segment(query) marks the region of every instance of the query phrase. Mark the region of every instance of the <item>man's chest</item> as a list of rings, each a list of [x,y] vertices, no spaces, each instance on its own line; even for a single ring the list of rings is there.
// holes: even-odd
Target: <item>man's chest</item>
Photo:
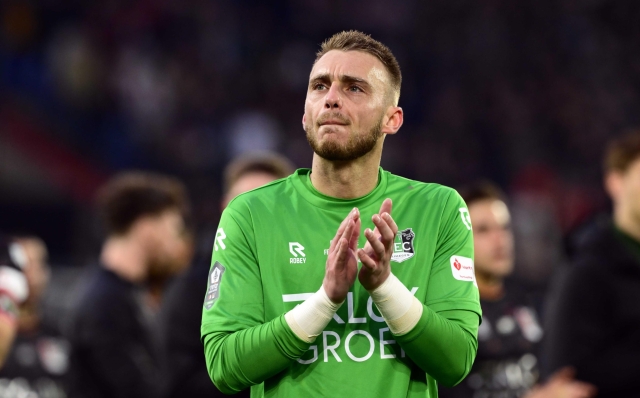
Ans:
[[[283,303],[288,300],[303,299],[319,289],[324,277],[326,264],[330,254],[331,242],[335,239],[337,231],[346,214],[310,209],[306,209],[296,217],[287,217],[280,220],[256,220],[256,249],[266,304],[274,306],[274,313],[281,313]],[[392,244],[393,252],[391,260],[392,272],[410,288],[418,288],[427,284],[437,243],[437,223],[426,215],[420,218],[407,212],[397,211],[392,214],[399,228]],[[362,224],[358,241],[358,248],[364,248],[367,242],[363,232],[367,228],[375,228],[371,218],[375,210],[361,212]],[[368,294],[356,281],[349,298],[352,306],[365,305]],[[272,225],[270,233],[268,224]]]

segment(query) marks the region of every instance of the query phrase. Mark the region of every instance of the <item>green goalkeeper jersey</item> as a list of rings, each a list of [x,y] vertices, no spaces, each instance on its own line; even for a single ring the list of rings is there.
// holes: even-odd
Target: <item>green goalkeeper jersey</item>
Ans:
[[[329,197],[318,192],[310,182],[310,169],[300,169],[290,176],[239,196],[224,210],[216,235],[204,306],[201,331],[207,364],[212,379],[222,391],[232,393],[250,386],[253,397],[437,397],[436,380],[450,385],[458,382],[469,372],[477,347],[477,329],[481,313],[473,265],[473,241],[468,208],[455,190],[440,185],[417,182],[380,170],[377,187],[365,197],[348,200]],[[283,315],[318,290],[322,285],[330,242],[342,221],[355,206],[360,210],[363,228],[374,228],[371,218],[386,197],[393,200],[392,215],[398,226],[391,263],[392,272],[423,304],[423,315],[415,328],[405,335],[394,337],[366,290],[356,280],[343,304],[323,332],[312,345],[301,341],[289,328]],[[361,233],[359,247],[365,246],[366,238]]]

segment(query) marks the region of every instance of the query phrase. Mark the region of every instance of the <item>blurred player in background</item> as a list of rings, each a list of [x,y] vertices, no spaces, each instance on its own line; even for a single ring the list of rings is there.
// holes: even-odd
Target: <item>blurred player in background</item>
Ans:
[[[208,375],[200,338],[200,327],[202,315],[203,283],[209,273],[210,252],[203,258],[197,259],[189,270],[172,284],[165,297],[162,312],[163,349],[167,359],[167,385],[165,389],[165,396],[173,398],[189,397],[194,398],[223,396],[212,383]],[[237,157],[224,170],[224,194],[221,205],[223,210],[231,199],[240,194],[291,174],[294,169],[290,161],[279,155],[272,153],[255,153]],[[248,391],[237,394],[237,397],[248,397]],[[211,241],[208,246],[213,246]]]
[[[17,331],[18,306],[28,298],[28,284],[23,271],[28,261],[26,252],[22,245],[14,239],[0,234],[0,369],[4,364],[6,358],[9,353]]]
[[[83,284],[81,293],[78,298],[69,337],[72,345],[69,393],[70,397],[137,397],[157,397],[161,395],[160,361],[157,343],[158,330],[153,324],[148,305],[148,292],[145,287],[151,280],[162,280],[183,270],[189,260],[185,256],[189,242],[185,237],[185,216],[188,210],[188,200],[184,185],[174,178],[148,173],[121,173],[102,187],[98,196],[98,205],[106,227],[107,236],[102,248],[99,265]]]
[[[514,238],[511,226],[511,219],[504,195],[498,187],[489,182],[479,182],[459,190],[467,205],[473,227],[474,241],[475,271],[483,312],[482,322],[478,331],[478,352],[475,363],[468,377],[459,385],[451,389],[440,388],[440,398],[585,398],[593,395],[593,388],[586,384],[574,381],[570,370],[566,369],[556,374],[551,381],[544,385],[538,385],[540,349],[543,332],[538,315],[537,300],[528,294],[526,286],[509,278],[514,268]]]
[[[627,398],[640,396],[638,381],[640,373],[640,131],[636,131],[612,141],[607,151],[604,164],[605,186],[613,204],[613,218],[599,219],[575,235],[572,262],[571,266],[560,271],[550,293],[548,316],[548,329],[544,352],[548,360],[545,367],[545,375],[567,365],[575,367],[577,377],[595,385],[598,389],[598,397]]]
[[[302,123],[313,152],[312,169],[300,169],[287,178],[235,197],[223,212],[215,241],[204,306],[201,332],[209,373],[220,390],[230,394],[250,387],[252,397],[437,397],[437,382],[452,386],[464,378],[472,366],[477,346],[476,334],[481,313],[473,271],[473,240],[464,202],[452,188],[409,180],[387,172],[379,168],[385,136],[395,134],[403,124],[403,111],[398,105],[401,82],[400,68],[389,48],[360,32],[340,32],[324,42],[311,70]]]
[[[49,282],[50,272],[48,264],[48,252],[45,243],[37,237],[21,237],[15,239],[25,250],[27,261],[24,270],[29,290],[29,297],[19,307],[17,322],[18,326],[18,333],[11,352],[4,366],[0,371],[0,398],[22,397],[65,398],[66,394],[63,387],[63,380],[69,366],[69,343],[62,337],[56,320],[46,316],[43,312],[43,300],[45,291]]]

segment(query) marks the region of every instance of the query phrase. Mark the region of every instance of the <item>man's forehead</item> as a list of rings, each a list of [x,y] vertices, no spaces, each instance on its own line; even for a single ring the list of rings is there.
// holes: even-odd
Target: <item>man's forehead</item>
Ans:
[[[510,213],[506,204],[500,199],[489,198],[480,200],[469,205],[469,212],[473,214],[473,218],[479,219],[479,217],[486,218],[486,216],[492,218],[500,224],[505,225],[510,222]]]
[[[337,78],[342,75],[346,75],[361,78],[370,82],[377,80],[387,83],[389,79],[384,66],[380,60],[371,54],[361,51],[351,51],[331,50],[322,56],[314,65],[311,71],[310,78],[322,75],[328,75]]]

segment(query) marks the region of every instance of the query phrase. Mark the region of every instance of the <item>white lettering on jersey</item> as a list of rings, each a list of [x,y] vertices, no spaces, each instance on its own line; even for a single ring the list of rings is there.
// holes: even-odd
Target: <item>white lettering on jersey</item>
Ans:
[[[307,360],[303,360],[300,358],[297,359],[298,362],[302,364],[310,364],[314,362],[318,359],[318,350],[316,345],[314,345],[309,347],[309,350],[313,351],[313,356],[312,358]]]
[[[368,330],[354,330],[349,333],[343,341],[338,333],[334,331],[328,330],[323,331],[322,336],[322,342],[315,345],[310,346],[309,350],[312,354],[310,359],[306,353],[303,359],[298,357],[297,362],[307,365],[317,361],[320,351],[322,354],[324,362],[328,362],[331,355],[338,362],[344,362],[336,350],[343,344],[346,353],[349,358],[356,362],[362,362],[371,358],[375,351],[376,346],[379,346],[380,359],[392,359],[397,357],[395,353],[389,354],[385,346],[398,344],[395,340],[385,340],[385,333],[390,332],[388,327],[379,328],[379,344],[376,345],[373,337]],[[369,341],[369,351],[362,357],[357,357],[351,350],[351,341],[356,334],[362,335]],[[354,302],[353,293],[349,292],[347,296],[347,309],[348,323],[352,324],[359,323],[369,323],[368,317],[355,317],[354,310]],[[303,302],[315,293],[299,293],[297,294],[286,294],[282,295],[283,302]],[[373,302],[370,296],[367,302],[367,312],[371,320],[375,322],[382,323],[386,326],[384,319],[376,314],[373,309]],[[345,324],[345,322],[337,313],[333,315],[333,320],[338,324]],[[407,357],[404,351],[400,346],[400,358]],[[411,287],[411,293],[415,295],[419,287]]]
[[[451,268],[453,276],[457,280],[473,282],[477,286],[475,278],[474,268],[474,264],[473,259],[461,256],[454,255],[450,259]]]
[[[348,323],[366,323],[366,317],[362,317],[356,318],[354,314],[354,310],[353,306],[354,306],[353,294],[352,292],[348,292],[348,310],[349,316]]]
[[[289,242],[289,249],[290,253],[295,257],[290,257],[290,264],[302,264],[306,263],[306,256],[304,252],[304,246],[297,242]]]
[[[335,349],[339,347],[341,341],[340,337],[336,332],[330,331],[323,331],[323,339],[324,351],[323,349],[324,357],[324,362],[328,362],[328,355],[329,350],[338,362],[342,362],[342,359],[338,355],[335,350]],[[333,345],[329,345],[327,339],[328,334],[334,337],[336,341]]]
[[[375,348],[375,344],[373,338],[367,331],[363,330],[354,330],[348,334],[345,343],[345,350],[348,356],[353,360],[357,362],[363,362],[369,359],[373,354]],[[369,341],[370,347],[368,353],[363,357],[359,358],[352,354],[349,343],[353,336],[357,335],[355,334],[360,334],[365,336]]]
[[[472,229],[471,220],[469,213],[467,208],[460,208],[459,210],[462,221],[467,229],[470,230]]]
[[[225,233],[222,228],[219,228],[216,233],[216,235],[214,241],[214,250],[217,251],[219,250],[219,246],[222,250],[226,250],[226,246],[223,240],[227,237]]]
[[[396,340],[385,340],[384,338],[384,334],[385,332],[389,332],[391,330],[388,328],[382,328],[378,330],[380,331],[379,332],[380,354],[382,359],[389,359],[394,358],[397,356],[394,354],[387,354],[386,355],[384,346],[387,345],[392,344],[396,344]]]
[[[289,250],[291,254],[295,257],[306,257],[304,250],[305,248],[300,243],[296,242],[289,242]]]

